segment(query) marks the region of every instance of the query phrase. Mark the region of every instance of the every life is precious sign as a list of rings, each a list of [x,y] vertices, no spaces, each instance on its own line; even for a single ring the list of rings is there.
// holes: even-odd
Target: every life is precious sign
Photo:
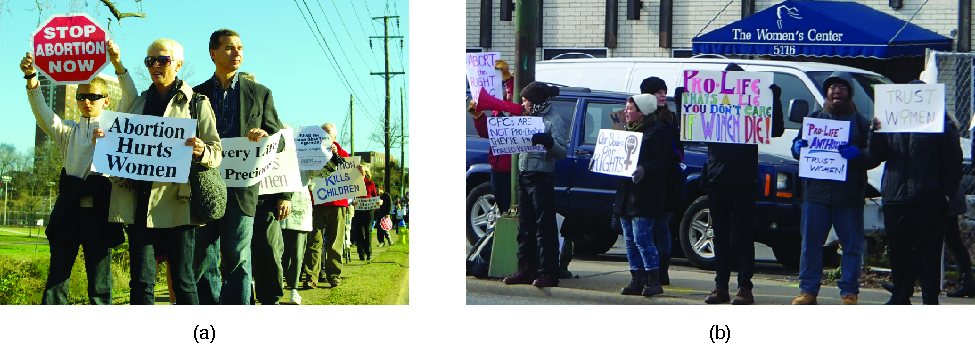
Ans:
[[[589,171],[623,177],[630,177],[637,169],[640,151],[642,144],[642,133],[605,129],[601,129],[598,135],[594,153],[589,165]]]
[[[839,152],[839,147],[849,144],[849,122],[805,117],[801,129],[802,138],[808,142],[808,146],[800,148],[799,167],[799,177],[818,179],[845,181],[847,176],[848,160],[842,157]]]
[[[687,70],[682,75],[685,91],[682,98],[681,138],[685,141],[749,144],[771,144],[773,112],[772,108],[773,96],[769,87],[772,83],[774,73],[764,72],[717,71],[693,71]]]
[[[38,72],[57,84],[89,83],[108,63],[108,57],[106,48],[107,40],[107,31],[96,21],[85,13],[74,13],[72,14],[56,14],[51,16],[33,32],[30,38],[30,44],[34,58],[34,64]]]

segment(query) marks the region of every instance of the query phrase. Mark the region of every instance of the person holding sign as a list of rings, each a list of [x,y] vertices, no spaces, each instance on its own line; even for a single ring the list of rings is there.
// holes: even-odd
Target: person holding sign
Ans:
[[[390,194],[386,193],[381,185],[375,185],[380,198],[380,208],[373,214],[377,219],[375,227],[380,247],[385,246],[388,241],[388,245],[392,245],[388,230],[383,228],[380,223],[383,219],[390,216],[391,210],[394,210]]]
[[[511,155],[494,155],[492,150],[488,149],[488,161],[491,167],[491,184],[498,209],[503,213],[510,210],[511,190],[510,184],[511,178],[510,174],[511,160]],[[477,103],[472,100],[469,105],[468,112],[473,116],[474,126],[479,136],[485,138],[489,138],[488,129],[487,118],[482,111],[475,111]],[[513,98],[513,77],[508,68],[508,63],[502,60],[497,60],[494,67],[502,72],[504,91],[504,101],[511,101]],[[492,110],[493,117],[506,116],[505,113],[499,110]]]
[[[674,139],[671,124],[674,120],[674,116],[666,106],[666,88],[664,87],[654,94],[640,94],[628,98],[625,109],[626,131],[642,133],[642,143],[638,157],[636,170],[631,177],[619,180],[613,211],[620,219],[624,237],[631,276],[630,284],[621,290],[621,294],[650,296],[663,294],[659,271],[659,256],[654,240],[656,231],[667,231],[668,211],[680,202],[672,198],[677,193],[669,192],[673,188],[683,188],[681,183],[670,183],[673,176],[680,174],[679,162],[680,158],[673,149]]]
[[[341,285],[340,275],[342,270],[342,253],[345,240],[345,230],[347,219],[350,215],[349,201],[345,199],[325,203],[324,205],[313,205],[312,217],[314,230],[308,234],[304,260],[303,272],[308,276],[308,280],[302,285],[306,289],[317,288],[321,271],[324,271],[326,280],[333,288]],[[319,171],[310,171],[309,179],[322,178],[331,175],[337,170],[340,165],[345,164],[350,155],[338,144],[338,131],[333,123],[326,123],[321,127],[332,139],[332,144],[329,148],[332,152],[332,159]],[[322,248],[323,242],[327,243],[328,247]]]
[[[55,203],[46,232],[50,247],[50,267],[41,304],[67,304],[71,269],[76,259],[79,246],[83,247],[85,264],[88,280],[88,294],[90,304],[112,304],[112,285],[111,256],[112,248],[124,242],[121,224],[107,222],[112,182],[103,174],[90,171],[94,155],[94,146],[91,135],[92,129],[98,127],[100,113],[112,102],[108,96],[109,86],[105,79],[96,76],[90,83],[78,85],[76,97],[82,116],[78,121],[61,119],[48,107],[39,85],[33,54],[27,53],[20,63],[20,68],[27,80],[27,96],[38,125],[58,146],[64,166],[59,181],[59,195]],[[119,58],[118,46],[110,39],[107,44],[110,58],[118,75],[127,73]],[[130,96],[137,91],[129,84],[122,88],[123,97]]]
[[[227,187],[228,201],[224,217],[201,227],[197,234],[196,258],[194,264],[203,304],[249,304],[251,296],[252,266],[252,240],[260,240],[263,246],[280,244],[267,242],[266,236],[253,237],[260,183],[246,187]],[[193,91],[207,96],[213,101],[218,130],[221,138],[247,137],[251,141],[257,142],[260,138],[274,135],[282,128],[274,104],[271,92],[267,87],[240,76],[237,72],[242,63],[243,47],[238,33],[228,29],[220,29],[211,34],[209,40],[209,54],[215,66],[215,72],[210,79],[194,87]],[[286,216],[290,209],[290,193],[283,192],[266,199],[279,217]],[[282,136],[276,150],[279,154],[286,147]],[[218,270],[218,260],[224,268],[221,274]],[[276,264],[266,260],[257,264]],[[262,226],[272,226],[269,222]],[[221,287],[221,277],[224,282]]]
[[[518,239],[518,251],[519,271],[503,280],[507,284],[531,284],[537,287],[558,287],[560,275],[558,234],[554,205],[554,179],[555,161],[567,158],[566,128],[563,119],[553,111],[550,98],[559,94],[559,87],[531,81],[521,92],[523,106],[526,114],[543,118],[545,130],[541,133],[534,134],[531,140],[533,144],[545,146],[547,152],[532,152],[519,154],[519,196],[521,200],[518,211],[520,215]]]
[[[356,209],[352,219],[352,233],[353,241],[357,248],[357,252],[360,260],[371,260],[372,246],[371,248],[372,229],[374,217],[374,210],[360,210]],[[371,174],[368,166],[363,166],[363,176],[367,195],[356,197],[359,199],[370,198],[378,196],[374,182],[370,180]],[[353,206],[357,206],[359,201],[353,201]],[[384,203],[380,199],[379,203],[380,207]]]
[[[820,289],[823,266],[822,248],[832,227],[833,227],[843,249],[841,264],[843,272],[841,280],[837,284],[840,290],[843,305],[854,305],[858,303],[859,279],[862,266],[862,257],[865,248],[863,211],[868,170],[875,168],[879,163],[871,160],[865,153],[867,146],[871,121],[856,110],[852,100],[854,89],[851,74],[844,72],[834,72],[822,85],[826,100],[822,110],[808,114],[808,118],[825,119],[844,122],[848,129],[848,137],[831,137],[830,133],[843,132],[825,125],[821,128],[807,119],[794,141],[792,152],[794,158],[801,159],[800,148],[812,145],[811,150],[830,150],[829,146],[837,143],[840,156],[848,161],[844,180],[818,179],[803,176],[803,201],[800,228],[802,243],[800,262],[800,295],[791,303],[795,305],[816,305]],[[810,141],[803,138],[813,134],[823,134]]]
[[[193,269],[196,223],[192,223],[190,215],[190,203],[181,197],[190,196],[190,184],[184,183],[138,181],[113,176],[113,185],[109,221],[129,224],[127,229],[131,259],[131,305],[151,305],[155,303],[154,288],[156,277],[156,266],[153,243],[157,241],[164,243],[169,264],[173,276],[177,304],[199,304]],[[197,137],[188,138],[185,144],[192,147],[192,161],[209,169],[219,166],[221,159],[221,147],[212,110],[207,98],[195,98],[193,90],[175,75],[183,67],[183,47],[171,39],[159,38],[148,47],[145,62],[153,84],[137,98],[124,92],[117,111],[159,117],[192,118],[191,108],[198,108]],[[122,88],[134,89],[132,78],[127,71],[118,77]],[[105,136],[101,129],[96,129],[93,136],[97,139]]]
[[[957,130],[951,125],[944,125],[944,133],[879,133],[880,122],[876,120],[870,133],[868,155],[875,163],[886,162],[881,190],[885,225],[890,237],[890,258],[894,290],[887,304],[903,305],[910,304],[914,291],[914,280],[920,279],[923,303],[933,305],[939,304],[941,276],[941,255],[945,234],[945,214],[950,197],[956,194],[962,177],[962,154]]]

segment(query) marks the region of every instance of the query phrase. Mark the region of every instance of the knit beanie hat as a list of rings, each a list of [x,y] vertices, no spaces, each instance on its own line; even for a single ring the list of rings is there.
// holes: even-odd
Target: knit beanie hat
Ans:
[[[646,94],[653,94],[661,90],[667,90],[667,86],[664,80],[654,76],[652,76],[643,80],[640,86],[641,93]]]
[[[744,70],[741,66],[736,64],[737,63],[730,63],[726,66],[725,71],[744,71]]]
[[[823,83],[823,96],[827,95],[829,87],[834,84],[841,84],[847,87],[848,98],[852,100],[854,93],[854,89],[851,84],[852,79],[852,75],[847,72],[837,72],[832,73]]]
[[[503,80],[507,80],[511,78],[513,76],[512,75],[509,70],[509,66],[507,62],[503,60],[496,60],[495,64],[495,68],[496,70],[500,70],[502,73]]]
[[[651,94],[638,94],[631,97],[637,106],[639,111],[643,113],[645,117],[655,112],[657,108],[656,103],[656,97]]]
[[[552,86],[537,82],[538,81],[533,81],[520,91],[520,95],[533,104],[539,104],[543,103],[551,97],[559,95],[559,88],[555,86]]]

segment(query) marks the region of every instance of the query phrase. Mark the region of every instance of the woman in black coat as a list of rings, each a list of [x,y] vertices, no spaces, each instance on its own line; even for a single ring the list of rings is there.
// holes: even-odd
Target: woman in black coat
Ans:
[[[621,290],[621,294],[651,296],[663,293],[659,275],[659,255],[654,243],[654,231],[666,230],[668,205],[671,201],[668,196],[668,182],[679,170],[678,162],[673,145],[674,137],[670,125],[675,116],[666,108],[666,89],[656,94],[645,94],[635,95],[629,98],[626,105],[626,131],[642,132],[642,144],[640,151],[637,170],[632,178],[620,179],[613,213],[620,218],[626,244],[626,249],[632,278],[630,284]]]

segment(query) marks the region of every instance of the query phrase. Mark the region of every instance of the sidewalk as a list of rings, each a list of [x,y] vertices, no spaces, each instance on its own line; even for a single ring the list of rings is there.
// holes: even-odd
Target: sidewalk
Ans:
[[[664,286],[664,294],[652,297],[624,296],[619,294],[620,289],[629,284],[630,276],[626,263],[612,265],[608,270],[606,262],[576,261],[570,263],[570,269],[575,278],[561,280],[558,288],[538,288],[528,285],[504,285],[500,279],[488,279],[480,280],[467,276],[467,291],[472,292],[538,298],[570,298],[598,304],[690,304],[706,305],[703,300],[711,291],[714,285],[712,271],[692,269],[670,269],[671,286]],[[791,305],[791,301],[799,294],[798,280],[786,279],[773,279],[757,275],[752,280],[754,286],[753,293],[757,304],[762,305],[778,304],[783,305]],[[879,305],[886,302],[890,295],[886,290],[860,287],[859,305]],[[841,301],[838,289],[834,286],[822,286],[818,300],[819,305],[839,305]],[[939,301],[943,304],[958,304],[975,305],[975,298],[949,298],[942,295]],[[731,296],[735,295],[736,281],[733,272],[731,284]],[[920,292],[916,292],[912,304],[921,305]]]

